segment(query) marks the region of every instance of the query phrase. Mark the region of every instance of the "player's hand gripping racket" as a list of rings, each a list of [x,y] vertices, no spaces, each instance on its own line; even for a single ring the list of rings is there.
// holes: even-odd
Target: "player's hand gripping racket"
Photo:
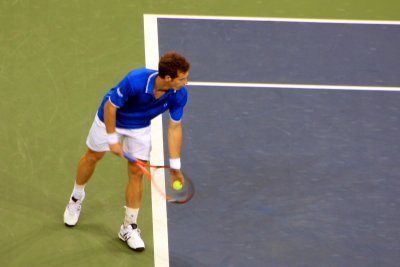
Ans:
[[[189,202],[192,198],[194,194],[194,186],[192,180],[188,177],[182,172],[177,171],[173,170],[168,166],[161,166],[151,165],[138,160],[129,154],[124,151],[124,156],[128,161],[136,164],[142,171],[151,183],[154,189],[155,189],[169,202],[179,204],[183,204]],[[165,188],[162,188],[157,181],[157,172],[163,170],[170,170],[170,173],[178,172],[171,177],[165,181]]]

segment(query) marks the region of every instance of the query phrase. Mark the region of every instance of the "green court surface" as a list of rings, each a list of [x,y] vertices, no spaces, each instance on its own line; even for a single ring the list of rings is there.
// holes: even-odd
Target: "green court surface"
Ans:
[[[400,4],[398,0],[367,1],[355,0],[347,1],[309,0],[287,1],[278,0],[198,1],[143,1],[121,0],[115,1],[95,0],[73,0],[69,1],[49,0],[26,1],[22,0],[0,0],[0,7],[0,115],[1,120],[0,137],[3,141],[0,150],[0,266],[8,267],[63,266],[128,266],[145,267],[154,266],[153,242],[150,195],[148,186],[140,215],[139,222],[147,248],[143,253],[132,252],[125,244],[118,240],[117,235],[124,213],[124,192],[127,179],[125,162],[109,154],[99,165],[87,189],[87,195],[80,224],[73,229],[65,227],[62,220],[62,215],[72,189],[77,161],[85,150],[85,139],[101,99],[105,92],[119,81],[129,70],[144,66],[144,43],[143,14],[212,15],[225,16],[305,18],[380,20],[400,20]]]

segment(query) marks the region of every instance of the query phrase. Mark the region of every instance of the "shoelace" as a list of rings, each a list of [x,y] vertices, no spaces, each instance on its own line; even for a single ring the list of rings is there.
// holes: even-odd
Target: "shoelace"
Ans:
[[[139,228],[134,229],[132,228],[128,228],[126,232],[124,234],[125,238],[127,239],[131,238],[132,234],[134,234],[135,231],[140,238],[140,234],[141,232]]]
[[[81,204],[77,202],[74,203],[72,202],[68,204],[68,209],[71,213],[75,214],[79,212],[81,209]]]

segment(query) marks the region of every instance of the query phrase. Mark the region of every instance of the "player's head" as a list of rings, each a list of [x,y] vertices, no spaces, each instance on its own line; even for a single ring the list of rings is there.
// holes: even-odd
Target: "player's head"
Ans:
[[[162,78],[166,78],[166,76],[170,76],[171,80],[177,78],[180,73],[185,73],[189,72],[190,68],[190,64],[183,55],[180,54],[176,52],[168,52],[162,56],[159,62],[158,68],[159,72],[159,76]]]

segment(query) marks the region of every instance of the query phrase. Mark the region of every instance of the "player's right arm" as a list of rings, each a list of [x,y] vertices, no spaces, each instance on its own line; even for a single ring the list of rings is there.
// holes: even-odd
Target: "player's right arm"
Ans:
[[[118,156],[123,157],[124,157],[123,150],[122,146],[118,139],[118,137],[116,131],[116,117],[117,107],[112,104],[110,100],[108,100],[105,105],[104,110],[104,120],[108,137],[109,147],[111,152]]]
[[[127,75],[111,92],[110,90],[109,98],[106,102],[104,106],[104,122],[106,126],[106,131],[107,131],[109,147],[111,152],[120,157],[124,157],[122,144],[119,142],[118,137],[116,133],[117,110],[125,105],[129,97],[133,95],[133,91],[131,88],[128,77]]]

